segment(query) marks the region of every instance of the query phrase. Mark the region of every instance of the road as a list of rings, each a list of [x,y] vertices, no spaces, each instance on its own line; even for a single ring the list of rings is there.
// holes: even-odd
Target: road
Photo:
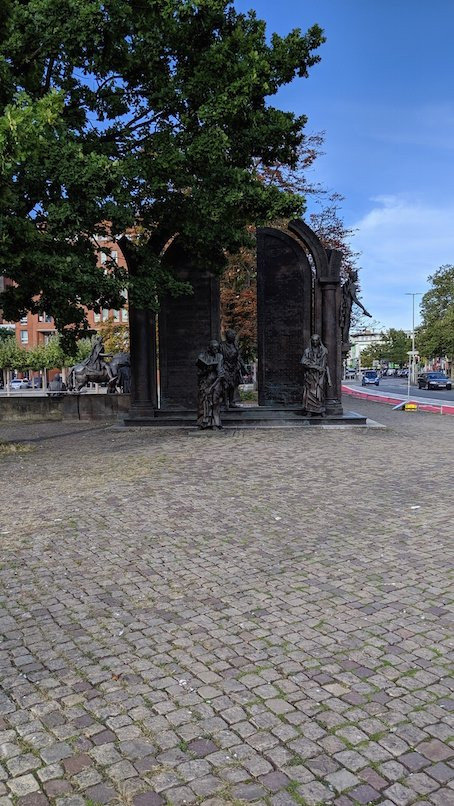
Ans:
[[[364,387],[357,381],[347,380],[346,384],[355,388],[373,391],[377,390],[384,393],[403,395],[407,395],[407,383],[406,379],[394,378],[385,378],[380,379],[379,387],[372,385],[368,385]],[[417,386],[410,386],[410,394],[412,398],[420,397],[422,398],[440,400],[447,403],[454,402],[454,389],[449,390],[419,390]],[[39,389],[33,390],[18,390],[10,392],[10,396],[46,396],[47,392]],[[0,389],[0,396],[6,395],[6,389]],[[105,393],[105,388],[99,388],[99,393]]]
[[[385,377],[380,379],[380,383],[378,387],[374,385],[368,385],[362,388],[360,383],[356,381],[346,381],[347,385],[370,391],[378,390],[384,393],[403,395],[407,395],[407,380],[403,378],[389,378]],[[447,403],[454,402],[454,389],[449,390],[430,390],[424,389],[420,390],[417,386],[410,386],[410,396],[413,398],[422,397],[420,398],[441,400]]]

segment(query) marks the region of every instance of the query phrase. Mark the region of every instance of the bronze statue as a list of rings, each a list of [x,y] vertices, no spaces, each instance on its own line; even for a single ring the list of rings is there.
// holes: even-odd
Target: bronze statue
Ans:
[[[198,374],[198,411],[197,426],[202,429],[223,428],[220,417],[221,405],[225,392],[225,375],[223,355],[220,351],[220,343],[216,340],[212,340],[207,350],[200,353],[196,363]]]
[[[130,367],[130,354],[125,352],[118,352],[113,355],[110,362],[107,363],[112,377],[107,382],[107,393],[115,393],[119,389],[124,393],[130,392],[130,376],[131,372]]]
[[[95,383],[107,383],[107,393],[114,393],[119,386],[125,392],[127,369],[130,374],[130,358],[129,353],[117,353],[113,355],[105,352],[102,339],[99,335],[94,341],[91,352],[87,358],[69,369],[67,380],[68,390],[78,392],[90,382]],[[119,372],[124,369],[121,379]],[[107,358],[111,358],[110,362],[103,360]]]
[[[48,387],[47,395],[50,397],[62,397],[64,392],[66,392],[67,388],[66,384],[63,382],[61,374],[57,373],[53,379],[49,382]]]
[[[331,385],[330,373],[327,364],[327,356],[328,352],[326,348],[322,343],[319,334],[313,334],[311,338],[310,344],[305,350],[301,362],[304,370],[303,387],[303,409],[306,414],[323,416],[325,412],[325,404],[326,384]]]
[[[341,288],[342,297],[341,301],[340,318],[340,323],[342,338],[343,352],[348,351],[349,347],[349,335],[351,320],[351,313],[353,303],[357,305],[362,311],[365,316],[371,317],[371,314],[367,311],[362,303],[358,298],[357,294],[358,290],[358,272],[353,269],[349,274]]]
[[[128,360],[123,363],[120,363],[118,367],[118,371],[116,382],[116,386],[121,389],[122,393],[126,394],[131,392],[131,372],[130,359],[129,354],[114,354],[111,364],[115,362],[117,355],[126,356]]]
[[[236,401],[239,399],[238,385],[243,381],[243,374],[246,374],[246,368],[242,359],[239,348],[236,341],[236,335],[234,330],[228,329],[225,334],[225,340],[220,343],[220,350],[224,359],[225,395],[225,404],[227,409],[239,407]]]

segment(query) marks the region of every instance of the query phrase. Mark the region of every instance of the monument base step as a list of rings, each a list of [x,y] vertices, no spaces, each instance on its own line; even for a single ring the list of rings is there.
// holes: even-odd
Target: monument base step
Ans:
[[[269,427],[304,427],[333,425],[342,426],[365,426],[367,418],[354,412],[347,411],[340,415],[310,416],[303,414],[301,408],[293,407],[253,407],[249,406],[230,410],[221,414],[222,422],[224,429],[235,429]],[[161,409],[156,411],[154,417],[131,417],[127,415],[124,419],[124,425],[128,427],[159,427],[196,428],[196,410],[177,410]]]

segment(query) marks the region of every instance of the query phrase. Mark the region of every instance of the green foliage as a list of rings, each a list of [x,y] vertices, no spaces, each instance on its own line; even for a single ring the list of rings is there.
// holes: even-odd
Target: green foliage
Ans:
[[[391,328],[390,330],[382,334],[383,337],[381,342],[372,344],[361,351],[361,365],[364,367],[372,366],[374,361],[386,361],[397,364],[401,366],[408,363],[408,351],[411,350],[411,339],[406,335],[405,331]]]
[[[80,362],[89,356],[93,345],[93,340],[89,338],[81,338],[77,343],[76,348],[76,352],[74,360],[68,360],[67,365]]]
[[[30,0],[10,0],[3,7],[0,42],[0,271],[16,281],[0,297],[6,318],[16,319],[27,310],[49,312],[68,345],[87,326],[83,306],[96,310],[123,307],[122,290],[128,286],[133,302],[157,307],[157,292],[182,290],[162,261],[163,247],[175,233],[201,266],[221,272],[227,251],[234,253],[249,241],[247,226],[301,214],[304,198],[261,181],[258,166],[296,165],[306,117],[276,109],[267,100],[295,77],[304,77],[319,58],[314,52],[325,39],[316,24],[304,34],[297,29],[284,36],[266,37],[265,24],[252,13],[238,14],[231,0],[155,0],[141,4],[130,0]],[[93,246],[101,236],[123,232],[141,223],[129,275],[110,259],[107,273],[98,271]]]
[[[28,368],[28,356],[27,351],[18,344],[15,335],[0,341],[0,368],[5,369],[16,369],[21,371]]]
[[[4,341],[14,336],[14,330],[11,331],[10,329],[0,327],[0,342]]]
[[[423,296],[421,306],[422,324],[417,333],[417,342],[418,348],[423,355],[429,358],[434,357],[448,356],[452,361],[454,357],[454,265],[443,265],[434,274],[428,278],[433,287]]]
[[[240,397],[242,401],[255,401],[255,403],[258,399],[258,395],[257,391],[253,390],[240,390]]]
[[[98,333],[102,338],[106,353],[129,352],[130,347],[129,336],[129,329],[127,325],[122,323],[117,322],[111,317],[101,324]]]
[[[406,334],[404,330],[391,328],[387,333],[386,344],[386,351],[385,358],[391,362],[399,364],[401,366],[407,363],[409,359],[408,352],[412,349],[410,337]]]
[[[380,361],[383,356],[383,345],[375,343],[369,345],[361,351],[361,366],[364,368],[373,367],[375,361]]]
[[[45,369],[60,369],[65,366],[69,366],[81,361],[88,356],[92,348],[92,340],[88,338],[79,340],[75,346],[73,352],[68,355],[63,348],[63,343],[59,336],[52,337],[46,344],[38,345],[28,350],[20,347],[14,335],[5,340],[0,340],[0,369],[13,369],[21,371],[31,370],[36,372]]]

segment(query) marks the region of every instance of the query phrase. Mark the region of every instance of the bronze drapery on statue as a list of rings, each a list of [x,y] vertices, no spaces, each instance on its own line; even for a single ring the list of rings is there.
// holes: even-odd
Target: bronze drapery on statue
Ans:
[[[328,351],[321,341],[319,334],[313,334],[309,345],[305,350],[301,360],[304,372],[303,379],[303,410],[305,414],[324,416],[325,412],[326,387],[331,385],[330,374],[328,364]]]

